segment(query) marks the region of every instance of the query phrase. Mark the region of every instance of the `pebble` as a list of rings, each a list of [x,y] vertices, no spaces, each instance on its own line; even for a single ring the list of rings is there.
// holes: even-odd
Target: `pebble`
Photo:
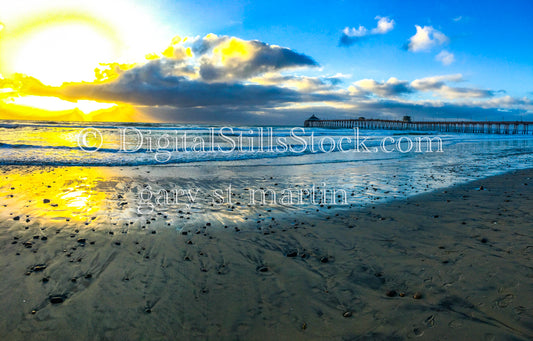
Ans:
[[[352,316],[352,312],[348,311],[347,311],[343,313],[343,317],[347,318]]]
[[[47,266],[44,264],[36,264],[38,265],[34,265],[31,269],[31,271],[35,272],[39,272],[45,270]]]
[[[50,200],[48,199],[43,199],[43,203],[46,203],[44,204],[49,203],[50,203]]]
[[[296,250],[292,250],[288,252],[286,256],[289,257],[296,257],[298,255],[298,251]]]
[[[320,258],[320,262],[323,263],[328,263],[329,261],[328,257],[324,256]]]
[[[260,272],[263,272],[264,273],[269,271],[268,267],[264,266],[260,266],[256,269]]]
[[[51,304],[60,304],[64,302],[66,298],[65,296],[61,295],[52,295],[54,296],[50,296],[49,299]]]
[[[413,296],[414,299],[421,299],[423,297],[422,293],[418,292],[415,292],[415,294]]]

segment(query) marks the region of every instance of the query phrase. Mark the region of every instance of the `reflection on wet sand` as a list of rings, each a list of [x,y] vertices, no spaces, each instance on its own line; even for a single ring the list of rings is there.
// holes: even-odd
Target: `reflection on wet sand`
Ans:
[[[60,221],[87,222],[99,215],[108,205],[107,199],[108,195],[101,185],[105,180],[111,176],[112,170],[103,168],[66,168],[52,169],[37,167],[20,171],[20,167],[5,168],[0,181],[0,192],[4,208],[1,213],[3,218],[12,218],[29,222],[36,219],[41,223],[45,224],[52,221]],[[20,212],[25,212],[24,216],[20,216]]]

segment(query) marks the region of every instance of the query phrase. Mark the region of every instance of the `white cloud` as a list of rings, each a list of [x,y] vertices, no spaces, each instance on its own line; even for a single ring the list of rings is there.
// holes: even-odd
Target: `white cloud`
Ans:
[[[499,91],[475,88],[457,87],[452,87],[447,85],[446,82],[453,82],[455,83],[463,81],[463,76],[460,74],[453,74],[449,75],[435,76],[413,80],[410,84],[411,87],[419,91],[432,92],[434,95],[449,99],[462,99],[485,98],[493,98]]]
[[[452,19],[452,20],[456,22],[460,21],[464,18],[461,16],[459,16]]]
[[[411,86],[417,90],[426,91],[438,89],[445,85],[445,82],[459,82],[463,80],[462,74],[453,74],[449,75],[434,76],[418,79],[416,79],[411,82]]]
[[[343,31],[344,34],[349,37],[358,37],[358,38],[370,35],[384,34],[387,33],[393,29],[395,24],[395,21],[386,17],[376,16],[375,19],[378,20],[377,26],[370,31],[361,25],[357,28],[352,28],[346,27]]]
[[[490,98],[494,96],[495,92],[490,90],[471,88],[450,87],[445,85],[437,92],[443,97],[449,99],[462,99],[483,98]]]
[[[363,26],[359,26],[359,28],[358,29],[346,27],[343,31],[344,34],[350,37],[362,37],[367,35],[368,34],[368,30]]]
[[[464,80],[462,74],[449,74],[416,79],[410,82],[392,77],[385,81],[377,81],[373,79],[362,79],[355,82],[348,88],[349,94],[354,97],[365,97],[370,98],[375,97],[392,99],[408,98],[412,95],[423,92],[429,93],[436,98],[442,98],[462,101],[467,100],[487,98],[494,98],[500,91],[468,87],[456,87],[448,85],[447,83],[458,83]]]
[[[455,60],[454,54],[449,52],[445,50],[442,50],[435,58],[436,60],[441,62],[444,65],[448,65],[452,64]]]
[[[415,25],[417,33],[409,39],[408,50],[413,52],[428,51],[432,48],[436,46],[443,45],[449,41],[448,37],[441,32],[435,29],[431,26],[427,26],[421,27],[419,25]]]
[[[380,97],[394,97],[399,96],[410,93],[413,91],[410,87],[408,82],[400,80],[394,77],[390,77],[386,82],[379,82],[372,79],[363,79],[355,82],[348,89],[351,95],[364,95],[369,94],[376,95]]]
[[[394,28],[395,23],[394,20],[387,18],[389,17],[384,17],[376,16],[375,19],[379,19],[378,23],[376,28],[372,29],[371,33],[374,34],[384,34],[390,31]]]

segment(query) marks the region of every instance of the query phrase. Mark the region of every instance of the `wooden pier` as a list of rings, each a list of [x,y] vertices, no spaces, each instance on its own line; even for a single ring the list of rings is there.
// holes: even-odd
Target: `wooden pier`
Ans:
[[[412,121],[407,117],[401,120],[365,119],[366,118],[353,119],[321,120],[314,115],[304,122],[304,127],[342,128],[376,129],[397,130],[434,131],[444,132],[494,134],[516,134],[529,135],[533,134],[533,122],[521,121]]]

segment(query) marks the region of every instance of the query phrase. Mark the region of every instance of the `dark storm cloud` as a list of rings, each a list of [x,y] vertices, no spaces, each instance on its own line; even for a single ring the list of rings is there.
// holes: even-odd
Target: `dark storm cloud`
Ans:
[[[326,97],[322,95],[304,95],[292,90],[275,86],[247,85],[236,83],[206,83],[201,81],[191,80],[181,76],[162,76],[156,73],[149,73],[147,78],[141,76],[139,71],[134,69],[125,73],[118,81],[99,85],[85,84],[77,84],[64,87],[60,92],[64,96],[71,98],[89,98],[104,101],[124,102],[150,106],[169,105],[180,108],[185,107],[226,105],[230,104],[242,106],[275,103],[298,102],[308,100],[319,100]]]
[[[240,106],[278,104],[295,102],[314,101],[343,100],[338,95],[312,94],[306,94],[293,90],[272,85],[261,85],[237,83],[207,83],[200,80],[192,80],[183,76],[175,76],[169,73],[173,68],[163,61],[155,60],[141,66],[126,71],[113,81],[99,84],[83,83],[65,84],[61,88],[49,89],[48,92],[54,92],[61,97],[67,99],[89,99],[113,102],[122,102],[150,106],[172,106],[177,108],[192,107],[205,107],[223,105],[233,105]]]

